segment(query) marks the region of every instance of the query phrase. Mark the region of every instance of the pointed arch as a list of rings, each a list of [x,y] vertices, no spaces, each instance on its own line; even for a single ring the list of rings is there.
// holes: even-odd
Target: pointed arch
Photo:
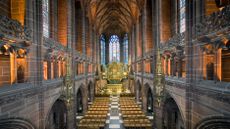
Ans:
[[[0,128],[3,129],[16,129],[14,128],[23,129],[36,129],[35,126],[28,121],[24,119],[20,118],[9,118],[5,119],[0,119]]]

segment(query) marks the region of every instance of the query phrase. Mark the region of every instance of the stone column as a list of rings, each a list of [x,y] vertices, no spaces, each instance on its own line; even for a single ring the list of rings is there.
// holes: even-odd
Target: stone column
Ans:
[[[110,60],[109,56],[110,58],[109,45],[109,36],[106,36],[105,39],[106,44],[105,42],[105,49],[106,59],[105,63],[106,61],[106,64],[109,64]],[[100,53],[99,54],[100,56]]]
[[[76,98],[75,94],[75,81],[73,81],[75,78],[75,73],[76,69],[75,64],[75,54],[74,56],[75,48],[75,35],[73,35],[75,31],[74,31],[76,27],[75,26],[75,17],[72,16],[75,16],[75,2],[72,0],[67,0],[67,19],[68,17],[67,24],[67,48],[71,51],[68,51],[69,60],[65,63],[69,63],[67,65],[66,73],[67,71],[67,76],[70,76],[70,82],[69,82],[72,88],[73,89],[70,89],[71,94],[71,98],[75,98]],[[72,129],[75,128],[76,118],[75,116],[76,112],[75,108],[76,104],[76,103],[75,99],[73,99],[68,106],[67,111],[68,111],[67,116],[67,121],[68,129]],[[68,85],[67,83],[66,85]]]
[[[53,29],[54,31],[53,34],[54,32],[53,36],[54,40],[58,40],[58,26],[57,28],[58,24],[58,2],[56,1],[53,2],[54,6],[53,9],[54,13],[53,17],[54,21],[53,22],[54,28]]]
[[[179,57],[177,70],[178,72],[178,77],[181,78],[182,76],[182,57]]]
[[[170,58],[170,76],[174,76],[174,57],[172,55]]]
[[[57,59],[53,62],[54,72],[54,79],[57,79],[58,77],[58,60]]]
[[[177,68],[177,62],[175,58],[177,57],[174,57],[173,60],[173,76],[176,76]]]
[[[120,40],[120,62],[123,62],[124,64],[124,55],[123,57],[124,53],[124,48],[123,50],[124,46],[124,39],[123,35],[119,38]]]
[[[132,53],[131,53],[132,52],[132,41],[133,39],[132,39],[132,32],[131,32],[128,34],[128,63],[132,62]],[[129,64],[129,65],[131,65]],[[131,66],[130,67],[131,67]]]
[[[95,30],[95,49],[96,49],[95,53],[96,59],[95,58],[96,64],[100,64],[99,60],[100,62],[100,47],[99,36],[98,32],[97,34]]]
[[[192,113],[191,108],[192,110],[192,104],[191,99],[193,95],[192,94],[192,90],[193,84],[192,86],[193,80],[193,63],[191,62],[195,61],[193,59],[193,49],[194,47],[192,41],[192,27],[193,21],[192,23],[194,17],[193,16],[193,12],[195,9],[193,5],[194,0],[186,0],[186,20],[185,18],[186,22],[185,41],[185,53],[186,71],[186,85],[185,100],[186,98],[185,105],[185,113],[186,111],[185,118],[185,128],[188,129],[192,129]]]
[[[39,86],[40,87],[42,86],[43,76],[43,56],[42,52],[43,40],[43,31],[42,6],[42,1],[40,0],[35,0],[34,3],[34,4],[35,5],[31,6],[36,8],[32,10],[34,11],[33,15],[35,19],[34,18],[34,23],[35,25],[31,28],[35,29],[33,31],[33,41],[36,45],[36,47],[34,47],[34,51],[36,51],[36,63],[32,66],[37,69],[34,69],[35,72],[36,70],[35,77],[37,79],[33,79],[35,80],[35,86]],[[39,123],[38,128],[41,129],[45,128],[45,123],[44,104],[44,93],[42,92],[40,93],[39,93],[37,97],[39,102],[38,109],[39,107],[39,117],[38,115]]]
[[[141,31],[141,26],[139,25],[141,25],[140,21],[141,23],[140,18],[140,16],[135,26],[136,29],[135,30],[136,36],[135,34],[136,39],[135,37],[136,40],[135,41],[137,50],[136,54],[139,59],[143,54],[142,53],[142,46],[141,42],[142,44],[140,35]]]
[[[82,10],[82,52],[85,56],[86,54],[86,12],[84,8]]]
[[[182,50],[178,50],[177,53],[178,60],[178,64],[177,69],[179,79],[181,76],[182,78],[182,54],[183,54]]]
[[[169,68],[168,63],[168,61],[169,59],[167,55],[165,57],[165,64],[166,62],[165,66],[165,70],[166,68],[165,73],[166,71],[165,75],[168,76],[169,76],[168,66]]]
[[[161,4],[162,1],[160,0],[156,0],[156,5],[152,7],[156,8],[156,51],[159,46],[160,42],[160,30],[161,12],[160,10],[163,10],[161,9],[162,5],[161,7],[162,2]],[[154,117],[154,128],[161,129],[162,129],[162,123],[163,109],[162,105],[159,106],[157,101],[158,100],[154,99],[154,114],[155,112]]]
[[[137,37],[136,29],[136,25],[134,25],[133,28],[133,51],[134,57],[133,61],[136,62],[138,54],[137,53],[137,40],[136,35]]]

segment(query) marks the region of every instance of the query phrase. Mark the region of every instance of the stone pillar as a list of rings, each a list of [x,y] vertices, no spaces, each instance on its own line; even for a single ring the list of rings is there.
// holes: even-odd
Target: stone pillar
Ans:
[[[185,113],[186,111],[185,118],[185,128],[188,129],[192,129],[192,104],[191,99],[193,95],[192,94],[193,84],[192,86],[193,80],[193,63],[191,62],[195,61],[193,59],[193,49],[194,47],[192,41],[192,30],[193,18],[195,18],[193,15],[193,10],[194,12],[195,8],[193,5],[194,0],[187,0],[185,1],[186,3],[185,5],[186,9],[186,23],[185,40],[185,53],[186,71],[186,85],[185,100],[186,98],[185,105]]]
[[[214,70],[213,79],[215,82],[219,81],[218,79],[218,52],[219,52],[217,47],[214,51]],[[220,68],[222,66],[220,65],[219,65]]]
[[[124,53],[124,48],[123,50],[124,46],[124,37],[122,36],[118,39],[120,39],[120,62],[123,62],[124,64],[124,55],[123,57]]]
[[[178,73],[178,77],[181,78],[182,76],[182,59],[183,58],[179,57],[177,71]]]
[[[136,28],[134,24],[133,29],[133,52],[134,56],[133,61],[136,61],[137,57],[137,46],[136,41],[137,43],[136,39],[137,41],[136,36]]]
[[[97,64],[100,64],[99,60],[100,62],[100,45],[98,44],[100,44],[99,40],[99,36],[100,35],[96,34],[96,40],[95,38],[96,42],[96,47],[97,53],[96,51],[97,60],[96,58]]]
[[[178,76],[176,75],[177,69],[177,62],[175,56],[173,59],[173,76]]]
[[[96,48],[97,43],[96,45],[96,38],[97,40],[96,35],[95,28],[94,26],[93,35],[93,52],[92,50],[93,54],[92,52],[93,56],[93,62],[96,63],[97,57],[97,52],[98,52]],[[95,67],[94,65],[93,69]]]
[[[174,32],[172,32],[176,34],[179,33],[179,27],[178,23],[179,25],[178,16],[178,9],[179,5],[178,0],[173,0],[173,15],[174,13],[173,22],[174,22],[173,27]]]
[[[161,4],[162,1],[160,0],[156,0],[156,5],[153,7],[156,8],[156,51],[160,44],[160,38],[161,40],[160,36],[161,38],[160,28],[161,22],[160,24],[161,18],[161,11],[159,11],[163,9],[161,9],[162,5],[161,7],[162,2]],[[158,103],[156,99],[154,99],[154,128],[161,129],[162,129],[162,115],[163,113],[162,114],[163,109],[161,105],[159,107]]]
[[[170,58],[170,76],[174,76],[174,57],[172,55]]]
[[[85,56],[86,54],[86,18],[85,15],[86,17],[86,12],[84,8],[82,10],[82,52]]]
[[[57,28],[58,24],[58,2],[56,1],[52,2],[54,3],[54,8],[53,9],[54,13],[53,20],[54,18],[53,24],[54,26],[53,29],[54,27],[53,32],[54,30],[53,38],[54,40],[58,40],[58,26]]]
[[[70,49],[72,49],[70,54],[73,54],[69,56],[70,60],[69,65],[69,70],[70,78],[71,80],[75,80],[75,74],[74,74],[76,70],[75,58],[73,57],[75,57],[74,52],[75,54],[75,42],[76,44],[75,38],[76,40],[74,32],[77,32],[75,31],[74,31],[76,27],[75,26],[75,17],[72,16],[75,16],[75,2],[72,0],[68,0],[67,6],[68,10],[67,15],[68,15],[67,28],[67,37],[68,35],[67,42],[68,42],[67,47]],[[68,129],[72,129],[75,128],[76,118],[75,116],[76,112],[75,108],[76,104],[76,103],[75,99],[70,103],[72,103],[68,109],[68,117],[67,121]],[[71,81],[72,88],[72,92],[70,93],[74,93],[70,96],[73,98],[75,98],[76,98],[75,93],[75,81]]]
[[[167,55],[165,57],[165,64],[166,62],[165,67],[165,73],[166,71],[165,75],[168,76],[169,76],[168,66],[169,68],[168,63],[168,61],[169,59]]]
[[[154,123],[155,121],[154,125],[156,129],[163,129],[163,108],[161,105],[160,107],[157,105],[155,104],[158,102],[155,102],[154,107],[155,111],[154,109]]]
[[[106,61],[106,64],[109,64],[110,60],[110,58],[108,57],[110,57],[109,44],[109,36],[106,36],[105,39],[106,44],[105,42],[105,49],[106,59],[105,63]],[[99,54],[100,56],[100,53]]]
[[[178,60],[178,64],[177,69],[179,79],[181,76],[182,78],[182,57],[183,51],[182,50],[178,50],[177,53]]]
[[[54,74],[54,78],[57,79],[58,77],[58,60],[56,60],[53,62],[54,72],[53,70]]]
[[[38,68],[33,70],[36,71],[37,71],[35,75],[35,86],[42,86],[43,76],[43,57],[42,53],[43,39],[43,27],[42,10],[42,1],[40,0],[35,0],[34,3],[36,4],[31,7],[35,7],[36,8],[32,10],[34,11],[33,15],[36,16],[34,22],[35,26],[33,26],[33,37],[37,37],[33,39],[33,41],[36,45],[36,48],[34,48],[34,52],[35,50],[37,54],[36,57],[36,63],[32,66]],[[39,117],[39,123],[38,128],[41,129],[45,128],[45,123],[44,105],[44,93],[42,92],[40,93],[39,93],[37,97],[38,97],[39,104],[38,106],[39,110],[39,114],[38,119]]]
[[[128,34],[128,63],[131,63],[132,62],[132,41],[133,39],[132,39],[132,32],[131,32]],[[129,64],[130,65],[130,64]],[[131,66],[130,66],[131,67]]]

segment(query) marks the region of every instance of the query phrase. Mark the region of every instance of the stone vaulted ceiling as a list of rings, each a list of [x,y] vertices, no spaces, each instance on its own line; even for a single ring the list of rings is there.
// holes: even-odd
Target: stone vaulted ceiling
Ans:
[[[99,33],[114,34],[119,34],[124,33],[129,31],[132,25],[136,22],[138,17],[139,17],[140,11],[144,0],[84,0],[85,4],[87,8],[87,14],[90,20],[90,23],[94,25]]]

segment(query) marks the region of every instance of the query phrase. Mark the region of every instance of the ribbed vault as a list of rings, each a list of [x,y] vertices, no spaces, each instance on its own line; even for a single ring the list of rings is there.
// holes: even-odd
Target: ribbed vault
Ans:
[[[131,27],[136,21],[139,15],[140,15],[140,11],[142,7],[143,3],[144,0],[86,0],[86,4],[87,10],[88,15],[92,24],[95,26],[99,33],[114,34],[118,34],[129,32],[129,31]]]

